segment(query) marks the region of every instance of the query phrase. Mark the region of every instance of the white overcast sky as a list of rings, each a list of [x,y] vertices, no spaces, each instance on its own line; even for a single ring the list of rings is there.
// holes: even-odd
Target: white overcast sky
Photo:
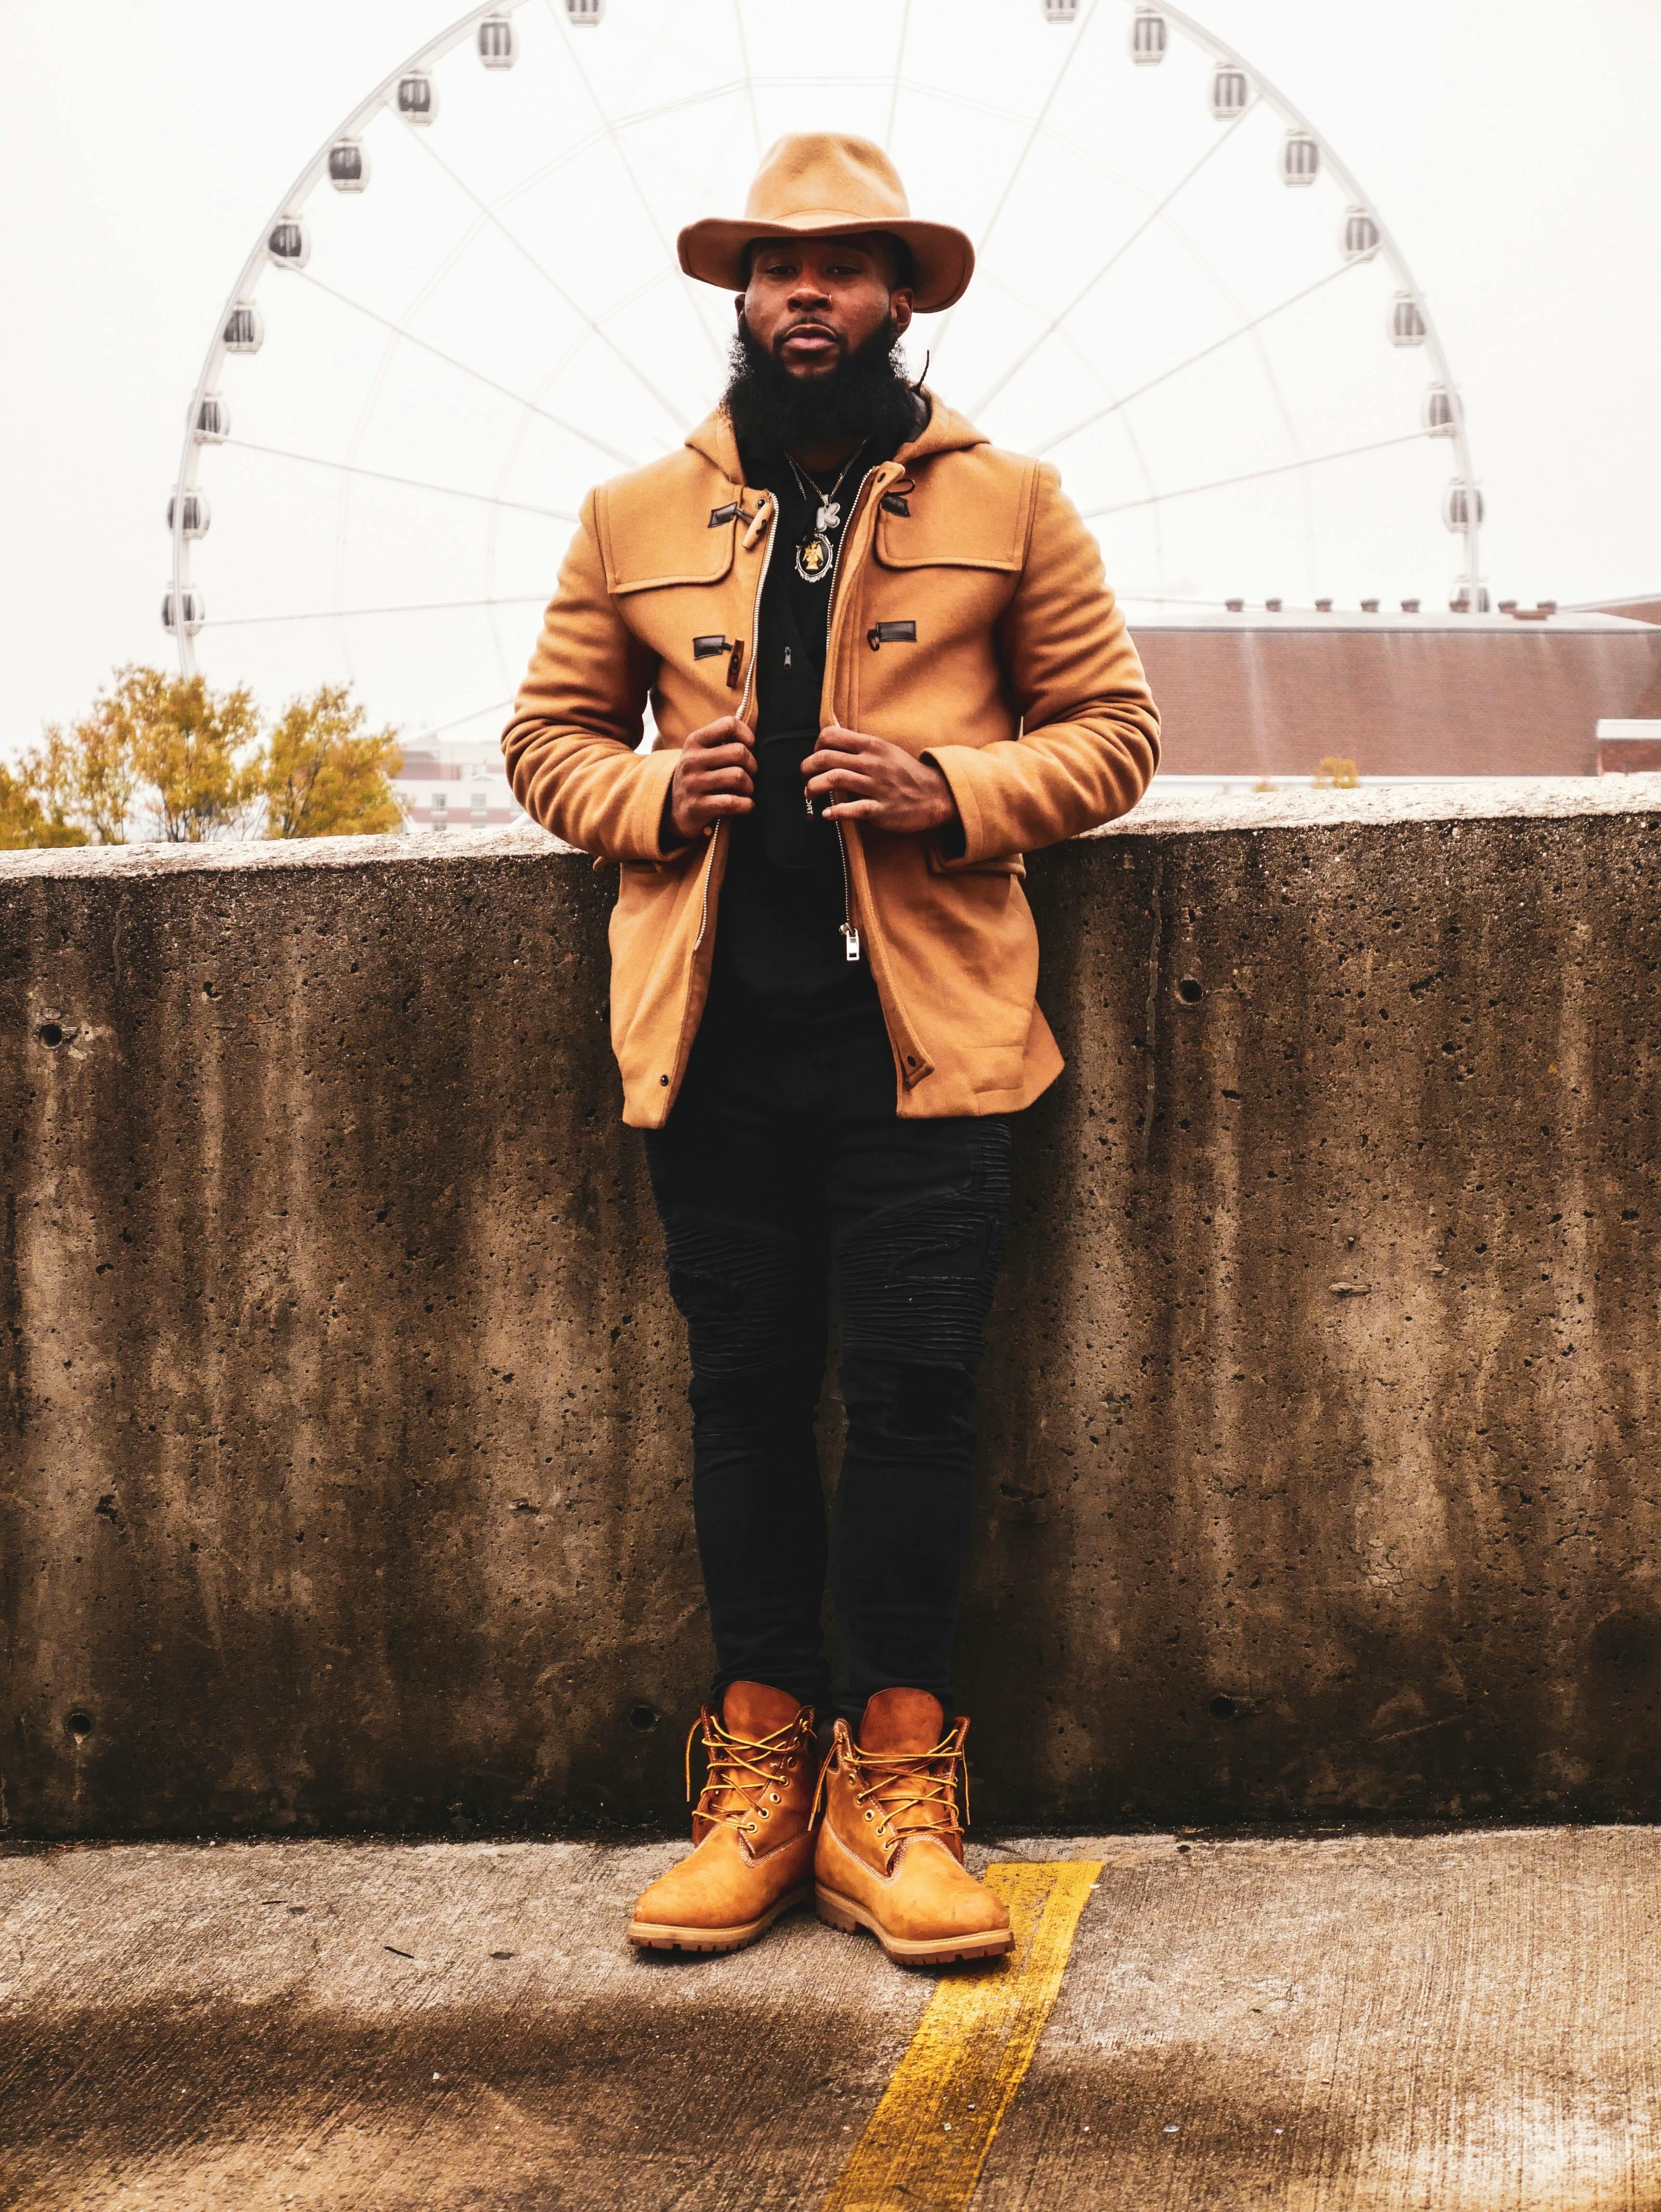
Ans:
[[[168,657],[156,617],[168,559],[162,518],[187,399],[219,307],[252,241],[293,173],[374,81],[460,11],[454,0],[299,0],[257,8],[246,0],[0,0],[0,381],[4,541],[0,567],[0,752],[33,740],[43,720],[79,712],[116,662]],[[1189,0],[1189,9],[1280,86],[1344,158],[1385,216],[1430,302],[1463,392],[1489,517],[1483,564],[1496,594],[1576,600],[1661,589],[1661,0]]]

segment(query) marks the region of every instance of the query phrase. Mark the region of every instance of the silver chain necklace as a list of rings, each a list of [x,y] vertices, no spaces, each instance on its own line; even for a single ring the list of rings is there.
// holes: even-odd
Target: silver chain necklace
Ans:
[[[804,495],[816,507],[814,527],[794,547],[795,572],[804,581],[817,582],[828,579],[833,568],[833,550],[828,532],[841,527],[842,513],[838,497],[843,483],[864,450],[863,441],[843,467],[826,495],[787,451],[786,457]]]

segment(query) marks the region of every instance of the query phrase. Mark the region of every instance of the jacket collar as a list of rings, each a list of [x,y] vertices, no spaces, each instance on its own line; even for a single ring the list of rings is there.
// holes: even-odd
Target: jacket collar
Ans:
[[[898,448],[894,459],[904,465],[929,458],[938,453],[964,449],[989,442],[984,434],[945,404],[925,386],[924,394],[930,404],[930,418],[918,435]],[[728,482],[737,487],[743,484],[742,465],[727,410],[723,404],[688,434],[684,443],[715,465]]]

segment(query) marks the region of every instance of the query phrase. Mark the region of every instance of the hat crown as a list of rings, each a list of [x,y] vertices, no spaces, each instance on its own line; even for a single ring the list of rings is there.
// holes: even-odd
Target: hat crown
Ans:
[[[803,133],[782,137],[768,150],[751,184],[745,203],[745,219],[764,223],[799,222],[805,217],[849,216],[850,229],[880,227],[885,221],[906,219],[910,213],[908,198],[897,172],[885,151],[873,142],[848,134]]]

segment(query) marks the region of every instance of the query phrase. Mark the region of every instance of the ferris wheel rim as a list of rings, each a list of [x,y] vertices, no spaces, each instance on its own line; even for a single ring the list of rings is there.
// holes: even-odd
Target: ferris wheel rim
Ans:
[[[186,495],[197,492],[202,441],[197,432],[204,404],[213,397],[214,381],[229,351],[225,332],[236,308],[251,301],[260,279],[274,260],[271,238],[279,223],[294,219],[327,174],[331,152],[337,145],[356,136],[395,99],[401,81],[427,70],[453,52],[485,19],[512,17],[528,0],[476,0],[476,3],[407,55],[351,107],[302,166],[262,226],[220,310],[187,410],[184,441],[173,485],[170,617],[183,676],[196,673],[195,634],[201,623],[186,620],[192,580],[192,537],[186,532]],[[1435,319],[1395,234],[1352,169],[1295,102],[1237,48],[1185,10],[1160,0],[1153,9],[1217,64],[1243,72],[1251,90],[1246,102],[1188,174],[1196,174],[1260,99],[1289,128],[1314,143],[1319,161],[1348,195],[1354,213],[1364,215],[1377,229],[1378,245],[1364,258],[1383,258],[1418,314],[1427,355],[1437,382],[1452,398],[1451,434],[1458,473],[1456,485],[1465,489],[1458,535],[1463,543],[1469,612],[1480,612],[1482,595],[1480,565],[1481,496],[1472,464],[1466,416]],[[1044,118],[1100,8],[1112,0],[1092,0],[1084,21],[1069,25],[1069,51],[1035,113],[1020,118],[1029,125],[1026,140],[982,234],[989,234],[1004,209],[1026,155],[1044,134]],[[740,71],[721,84],[666,104],[678,108],[703,105],[712,100],[740,94],[748,109],[752,136],[760,146],[756,93],[774,80],[753,69],[745,33],[742,0],[733,0],[741,64]],[[904,0],[892,71],[849,73],[849,85],[887,84],[890,101],[884,141],[892,137],[902,93],[939,98],[940,88],[907,79],[904,66],[911,26],[912,0]],[[1163,501],[1217,488],[1218,483],[1253,481],[1263,475],[1306,471],[1336,456],[1299,456],[1281,467],[1249,472],[1238,478],[1150,494],[1149,498],[1092,511],[1100,516],[1129,507],[1149,505],[1157,512]],[[646,120],[662,106],[619,117],[608,116],[579,60],[571,56],[597,118],[593,137],[608,140],[629,167],[619,144],[620,134]],[[442,358],[451,358],[403,327],[401,319],[388,327],[388,349],[403,342],[423,344]],[[1168,216],[1170,205],[1188,179],[1187,175],[1150,214],[1141,228]],[[1082,293],[1056,316],[1025,357],[1057,333]],[[545,0],[545,9],[569,47],[569,27],[560,22],[554,0]],[[642,189],[630,170],[630,180],[654,228],[660,228]],[[591,433],[567,425],[597,450],[606,451],[605,442]],[[1022,365],[1019,362],[1001,377],[988,399],[1003,389]],[[1248,324],[1229,333],[1224,343],[1250,334]],[[482,495],[492,507],[503,504],[499,491]],[[1126,0],[1134,11],[1148,13],[1144,0]],[[1349,265],[1348,260],[1319,281],[1329,282]],[[1194,357],[1162,374],[1161,380],[1190,365]],[[526,421],[524,394],[511,396]],[[1063,442],[1071,431],[1050,438],[1046,447]],[[456,360],[453,365],[473,375],[472,367]],[[1137,394],[1132,392],[1115,406],[1127,405]],[[940,325],[942,337],[952,318],[950,310]],[[1275,400],[1285,416],[1285,404],[1277,389]],[[363,304],[338,294],[356,309]],[[1379,443],[1412,443],[1407,437]],[[435,149],[425,149],[445,168]],[[342,470],[343,492],[350,477]],[[786,76],[776,81],[794,83],[800,79]],[[424,147],[424,134],[411,132]],[[325,292],[333,289],[314,279]],[[303,266],[292,272],[305,276]]]
[[[464,40],[469,29],[488,16],[514,14],[525,0],[478,0],[463,15],[416,49],[356,104],[307,161],[265,222],[220,312],[187,411],[184,445],[176,480],[177,500],[173,538],[173,598],[175,635],[184,677],[196,674],[193,635],[184,618],[184,593],[191,583],[189,544],[182,528],[183,494],[195,488],[200,449],[194,431],[202,402],[210,395],[212,377],[227,356],[224,331],[233,310],[246,298],[271,262],[269,242],[274,227],[308,196],[326,173],[329,151],[338,141],[350,137],[380,111],[402,79],[442,58]]]

